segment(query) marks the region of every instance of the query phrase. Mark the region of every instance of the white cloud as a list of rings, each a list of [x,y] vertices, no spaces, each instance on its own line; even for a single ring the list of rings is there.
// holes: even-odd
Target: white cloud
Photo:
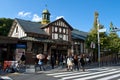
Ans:
[[[33,21],[38,22],[42,20],[43,19],[36,14],[34,14],[32,20]]]
[[[57,15],[56,20],[62,18],[64,18],[64,16],[58,16]]]
[[[31,13],[32,12],[28,12],[20,11],[22,12],[18,12],[18,16],[23,17],[30,17]]]

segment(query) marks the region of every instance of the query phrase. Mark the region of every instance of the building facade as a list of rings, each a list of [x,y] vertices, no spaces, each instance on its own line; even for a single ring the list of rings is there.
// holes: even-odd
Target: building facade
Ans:
[[[42,13],[42,21],[40,22],[34,22],[26,20],[24,20],[16,18],[15,19],[8,35],[8,37],[11,37],[18,38],[18,39],[15,50],[15,59],[18,59],[20,57],[20,53],[25,52],[26,56],[26,63],[29,64],[34,64],[34,60],[35,60],[37,54],[41,53],[45,55],[45,56],[53,54],[54,55],[57,57],[58,57],[62,54],[63,55],[74,54],[78,54],[87,53],[87,49],[85,47],[85,42],[84,44],[85,38],[86,38],[88,33],[84,32],[78,30],[73,28],[64,18],[60,18],[52,22],[50,20],[50,13],[46,8]]]

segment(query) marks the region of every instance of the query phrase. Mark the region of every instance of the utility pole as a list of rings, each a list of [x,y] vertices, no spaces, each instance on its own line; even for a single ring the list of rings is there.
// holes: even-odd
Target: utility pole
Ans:
[[[98,46],[98,65],[100,68],[100,42],[99,29],[100,25],[98,20],[98,16],[99,16],[98,12],[95,12],[95,18],[94,25],[96,26],[97,34]]]
[[[99,27],[100,25],[97,18],[97,30],[98,42],[98,64],[100,68],[100,40],[99,31]]]

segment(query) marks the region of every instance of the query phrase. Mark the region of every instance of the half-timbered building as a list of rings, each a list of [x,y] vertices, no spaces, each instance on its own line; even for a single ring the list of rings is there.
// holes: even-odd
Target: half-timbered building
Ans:
[[[41,53],[46,55],[50,54],[54,54],[57,57],[59,57],[60,54],[67,55],[68,55],[69,52],[76,54],[87,53],[87,48],[86,50],[84,42],[86,37],[87,37],[87,33],[85,32],[74,29],[73,28],[64,18],[60,18],[52,22],[50,22],[50,14],[48,10],[46,8],[42,13],[42,21],[40,22],[34,22],[26,20],[24,20],[16,18],[15,19],[8,35],[10,37],[18,38],[19,39],[16,45],[16,49],[14,54],[17,56],[20,54],[16,55],[18,52],[25,51],[26,57],[26,63],[29,64],[34,64],[34,59],[35,59],[37,54]]]

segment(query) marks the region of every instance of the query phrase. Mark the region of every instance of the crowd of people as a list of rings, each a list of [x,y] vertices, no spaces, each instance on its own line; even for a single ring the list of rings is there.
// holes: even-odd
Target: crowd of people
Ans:
[[[85,64],[90,62],[90,59],[89,58],[84,55],[86,54],[78,54],[80,55],[76,54],[71,54],[67,55],[63,54],[57,54],[59,55],[54,54],[46,55],[40,53],[36,55],[35,63],[35,67],[39,67],[40,72],[41,71],[45,71],[47,68],[48,67],[52,69],[56,68],[54,67],[59,67],[66,68],[67,71],[72,71],[74,70],[79,71],[81,69],[83,71],[85,71]],[[18,71],[18,67],[19,69],[20,67],[25,65],[26,57],[25,53],[23,52],[21,57],[19,61],[18,62],[17,66],[13,67],[12,68],[12,72]]]
[[[53,54],[49,55],[46,56],[44,55],[45,56],[41,58],[37,58],[36,63],[38,67],[39,65],[40,69],[40,70],[44,70],[45,72],[45,67],[46,65],[50,67],[52,68],[50,69],[54,69],[56,66],[58,67],[62,66],[60,67],[65,68],[68,70],[66,71],[71,71],[75,70],[79,71],[81,69],[83,71],[85,71],[85,65],[88,63],[90,63],[90,61],[89,57],[86,57],[85,54],[81,54],[77,55],[79,54],[65,55],[61,54],[58,56],[57,54],[57,56]]]
[[[39,67],[40,72],[41,71],[45,71],[47,68],[48,67],[52,69],[54,69],[56,67],[66,68],[67,71],[72,71],[74,70],[79,71],[81,69],[83,71],[85,71],[85,65],[89,63],[90,63],[90,61],[89,57],[88,57],[84,54],[78,54],[80,55],[76,54],[67,54],[69,55],[61,54],[57,54],[59,55],[53,54],[47,55],[39,53],[39,54],[36,55],[35,63],[35,67]],[[24,52],[23,52],[21,57],[19,61],[18,62],[17,66],[16,67],[12,67],[12,71],[14,72],[19,70],[17,69],[20,68],[20,67],[25,65],[26,60],[26,56]]]

